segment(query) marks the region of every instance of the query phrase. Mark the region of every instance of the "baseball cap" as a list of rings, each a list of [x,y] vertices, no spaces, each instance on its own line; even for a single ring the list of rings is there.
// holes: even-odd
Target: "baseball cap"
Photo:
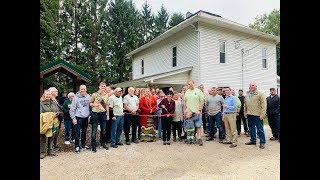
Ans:
[[[123,91],[122,88],[118,87],[113,91],[117,92],[115,91]]]

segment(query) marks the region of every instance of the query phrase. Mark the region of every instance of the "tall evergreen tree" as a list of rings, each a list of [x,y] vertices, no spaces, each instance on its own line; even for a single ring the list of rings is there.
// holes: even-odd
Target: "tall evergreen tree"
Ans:
[[[49,63],[57,57],[57,47],[58,45],[55,40],[56,35],[57,31],[57,18],[56,14],[58,13],[59,7],[59,1],[57,0],[40,0],[40,53],[40,65],[41,65]]]
[[[103,0],[84,0],[79,8],[81,12],[80,11],[79,17],[83,17],[79,23],[80,39],[79,47],[82,52],[81,65],[82,70],[88,73],[92,76],[93,81],[91,82],[94,84],[98,84],[98,82],[102,80],[99,66],[101,58],[101,53],[103,48],[107,48],[101,46],[103,40],[105,35],[101,28],[102,24],[105,20],[106,8],[107,1]]]
[[[154,16],[151,11],[151,8],[147,2],[147,0],[146,0],[142,7],[142,18],[143,22],[142,27],[142,32],[144,40],[144,44],[148,42],[154,38],[153,35],[154,35],[155,27],[154,20]]]
[[[280,11],[276,9],[273,10],[273,11],[268,14],[266,14],[266,13],[260,16],[257,16],[255,21],[253,24],[249,24],[249,27],[262,32],[268,33],[273,35],[280,36]],[[278,43],[277,46],[277,50],[276,54],[277,58],[277,74],[280,75],[280,43]]]
[[[173,13],[170,19],[169,24],[169,28],[171,28],[178,24],[184,20],[184,16],[180,13]]]
[[[155,37],[156,37],[165,32],[168,28],[168,22],[169,16],[168,12],[163,5],[163,3],[159,12],[158,10],[158,14],[155,19]]]
[[[62,25],[60,19],[61,5],[59,0],[40,0],[40,65],[48,64],[52,62],[61,56],[62,48],[63,47],[61,41]],[[44,84],[45,87],[55,86],[62,92],[65,88],[65,76],[59,73],[57,73],[45,79]]]
[[[61,8],[60,9],[59,17],[60,35],[60,51],[59,56],[64,59],[70,62],[74,62],[72,60],[72,52],[74,48],[73,41],[73,36],[74,16],[74,12],[75,0],[65,0],[60,3]]]
[[[107,19],[108,23],[107,30],[108,34],[107,34],[109,42],[108,46],[109,54],[109,65],[111,73],[107,83],[116,83],[128,80],[129,74],[132,68],[132,64],[131,60],[126,57],[126,54],[139,47],[144,38],[140,32],[141,19],[138,11],[134,5],[131,0],[112,0],[108,9],[108,14]]]

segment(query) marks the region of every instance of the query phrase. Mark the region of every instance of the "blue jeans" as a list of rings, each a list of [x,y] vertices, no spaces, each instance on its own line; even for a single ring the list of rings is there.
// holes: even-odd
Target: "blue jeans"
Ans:
[[[202,114],[198,115],[196,113],[192,113],[192,118],[195,124],[195,127],[198,128],[202,126]]]
[[[106,144],[106,112],[102,112],[96,113],[98,112],[92,112],[91,120],[92,122],[92,127],[91,140],[92,148],[95,148],[97,146],[96,141],[96,135],[97,131],[98,123],[100,123],[100,130],[101,128],[100,135],[100,145],[102,145]]]
[[[215,126],[217,123],[217,127],[219,130],[219,140],[223,140],[224,134],[225,133],[223,128],[222,125],[221,112],[220,112],[215,115],[209,115],[209,134],[210,138],[214,138],[214,135],[216,131]]]
[[[75,125],[73,124],[71,119],[64,119],[65,132],[64,135],[65,141],[69,141],[70,131],[71,128],[71,140],[74,140],[75,139],[74,135],[75,137]]]
[[[248,120],[248,124],[251,138],[250,137],[250,141],[253,143],[256,143],[256,134],[258,133],[260,140],[260,144],[264,144],[266,143],[264,130],[263,127],[263,121],[259,119],[261,118],[259,116],[249,115],[247,115]],[[256,129],[257,127],[257,131]]]
[[[77,123],[75,126],[75,147],[80,147],[79,140],[80,138],[81,140],[81,147],[84,147],[86,144],[86,135],[88,124],[88,118],[84,118],[76,117]],[[80,136],[80,130],[81,132],[81,139]]]
[[[110,119],[111,123],[111,145],[115,145],[115,144],[120,142],[120,138],[123,128],[124,121],[124,117],[123,115],[121,116],[115,116],[116,118],[116,120],[114,120]]]

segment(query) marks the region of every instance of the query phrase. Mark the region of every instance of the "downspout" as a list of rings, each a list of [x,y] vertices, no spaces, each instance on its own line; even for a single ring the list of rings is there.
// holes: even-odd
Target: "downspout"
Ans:
[[[200,64],[201,59],[200,54],[201,50],[200,43],[200,39],[201,35],[200,37],[199,24],[199,20],[197,23],[197,30],[196,30],[198,33],[198,74],[199,72],[198,76],[199,84],[203,83],[201,81],[201,62]]]
[[[200,79],[201,81],[201,69],[200,64],[201,66],[200,59],[201,61],[200,52],[200,37],[199,24],[199,20],[195,23],[197,23],[197,26],[196,26],[193,24],[190,25],[193,26],[195,28],[195,32],[198,32],[197,45],[197,49],[198,51],[197,50],[198,55],[197,53],[198,59],[198,80],[199,84],[201,84]],[[197,15],[198,17],[198,14]]]

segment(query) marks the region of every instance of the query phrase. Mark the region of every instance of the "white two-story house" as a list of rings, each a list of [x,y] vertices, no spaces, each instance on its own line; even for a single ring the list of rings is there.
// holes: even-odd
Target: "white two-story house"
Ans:
[[[220,16],[203,11],[199,11],[188,17],[182,22],[170,29],[151,41],[129,53],[127,56],[132,58],[132,80],[112,85],[110,87],[127,87],[131,86],[138,87],[157,86],[161,88],[173,86],[175,90],[180,91],[183,84],[187,84],[188,79],[193,79],[196,86],[203,84],[206,89],[213,87],[224,87],[228,86],[237,91],[241,89],[248,91],[249,83],[253,81],[257,83],[258,89],[269,95],[269,88],[273,87],[277,88],[277,81],[276,44],[280,41],[280,37],[256,31],[250,28],[232,21],[225,19]]]

